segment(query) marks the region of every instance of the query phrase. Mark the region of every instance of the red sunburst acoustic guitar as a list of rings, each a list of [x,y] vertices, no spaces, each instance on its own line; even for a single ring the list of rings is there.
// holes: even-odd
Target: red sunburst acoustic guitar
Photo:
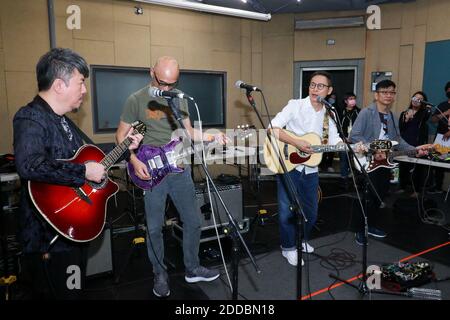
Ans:
[[[61,235],[70,240],[77,242],[86,242],[95,239],[102,231],[105,223],[106,215],[106,207],[108,199],[117,192],[119,188],[117,184],[106,177],[102,182],[98,183],[90,181],[86,181],[84,185],[78,188],[44,183],[33,181],[29,181],[28,186],[29,192],[32,200],[37,209],[47,222],[58,231]],[[128,148],[131,143],[131,139],[127,138],[106,155],[97,147],[93,145],[84,145],[80,147],[73,158],[65,160],[74,163],[81,164],[94,161],[102,164],[107,171],[122,155]],[[133,133],[145,134],[146,128],[142,122],[138,121],[132,124],[134,129]]]

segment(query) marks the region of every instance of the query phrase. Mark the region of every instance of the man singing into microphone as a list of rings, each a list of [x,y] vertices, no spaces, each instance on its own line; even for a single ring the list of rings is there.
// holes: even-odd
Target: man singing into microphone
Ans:
[[[158,297],[167,297],[170,293],[169,281],[167,269],[164,263],[164,249],[162,229],[164,223],[166,200],[168,194],[177,208],[183,223],[183,247],[185,271],[185,280],[190,283],[201,281],[213,281],[219,277],[219,272],[215,270],[210,270],[200,265],[198,256],[201,228],[200,213],[197,207],[194,184],[192,180],[190,167],[186,166],[184,172],[166,176],[160,184],[145,193],[145,207],[147,227],[147,247],[148,255],[153,267],[154,277],[153,293]],[[143,143],[148,145],[159,146],[166,144],[171,140],[172,132],[179,127],[166,98],[159,96],[151,96],[148,92],[152,93],[164,91],[181,92],[175,89],[179,76],[179,64],[173,57],[164,56],[159,58],[150,72],[152,80],[149,85],[132,94],[126,101],[117,132],[116,137],[118,142],[124,140],[131,123],[139,119],[147,125],[147,131]],[[183,119],[182,121],[190,136],[197,140],[202,140],[200,133],[192,127],[190,123],[187,100],[174,98],[174,103],[180,111]],[[130,161],[138,178],[146,180],[151,179],[147,166],[132,153]],[[224,135],[209,135],[205,134],[202,139],[210,141],[216,139],[221,143],[225,143],[226,139]]]
[[[273,132],[278,139],[294,146],[305,153],[312,153],[311,145],[304,140],[293,138],[282,131],[283,127],[299,136],[313,132],[319,135],[322,139],[323,144],[336,144],[342,141],[339,136],[335,125],[322,103],[318,101],[329,95],[333,91],[330,73],[320,71],[312,74],[309,86],[309,96],[303,99],[293,99],[272,119]],[[318,203],[318,191],[319,183],[318,168],[300,165],[288,173],[292,180],[302,206],[303,211],[308,221],[304,226],[304,242],[302,246],[303,252],[312,253],[315,249],[307,243],[312,229],[317,219]],[[287,191],[286,177],[280,174],[277,178],[280,233],[282,254],[291,265],[297,266],[298,254],[296,247],[296,219],[290,209],[292,202]]]

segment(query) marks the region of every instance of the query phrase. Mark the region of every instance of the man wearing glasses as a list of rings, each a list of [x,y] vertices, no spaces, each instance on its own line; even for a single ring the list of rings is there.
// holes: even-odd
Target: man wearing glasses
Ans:
[[[183,248],[185,271],[185,280],[190,283],[202,281],[213,281],[219,277],[219,272],[215,270],[210,270],[200,265],[198,257],[201,227],[200,214],[196,205],[195,187],[191,177],[191,168],[187,165],[183,173],[169,175],[153,189],[146,192],[144,197],[147,226],[147,247],[148,255],[153,267],[154,277],[153,293],[158,297],[166,297],[170,295],[169,279],[166,267],[164,263],[164,249],[162,229],[164,222],[166,199],[169,194],[177,209],[183,222]],[[178,82],[179,74],[179,64],[173,57],[164,56],[159,58],[150,72],[152,80],[149,85],[132,94],[126,101],[115,139],[120,142],[125,138],[125,134],[133,121],[140,120],[146,124],[147,132],[142,143],[154,146],[160,146],[168,143],[171,139],[173,131],[178,129],[178,123],[171,110],[166,99],[161,97],[153,97],[149,95],[149,87],[155,87],[164,91],[174,90]],[[174,99],[174,102],[180,110],[183,117],[183,123],[191,137],[195,140],[200,140],[200,134],[192,127],[190,122],[187,101],[182,99]],[[144,181],[151,178],[147,166],[132,153],[130,157],[130,162],[134,167],[136,176]],[[215,136],[204,134],[203,139],[210,141],[216,139],[221,143],[225,143],[226,138],[222,135]]]
[[[417,150],[417,155],[420,156],[426,154],[426,146],[413,147],[401,138],[398,126],[398,119],[394,119],[393,114],[390,109],[395,100],[396,92],[396,84],[390,80],[382,80],[376,86],[376,90],[374,96],[374,102],[360,112],[353,126],[350,136],[350,141],[354,143],[358,142],[369,143],[377,139],[396,141],[399,143],[396,147],[400,150]],[[367,208],[368,234],[379,239],[388,236],[383,230],[376,228],[378,215],[377,214],[381,204],[373,191],[369,186],[368,204]],[[368,174],[377,192],[382,199],[388,194],[389,190],[391,172],[390,169],[380,167]],[[355,239],[356,243],[362,246],[364,239],[364,224],[363,215],[359,214],[354,218],[356,230]],[[376,160],[381,160],[386,158],[386,153],[376,153],[374,156]]]
[[[272,119],[273,132],[278,139],[282,141],[297,147],[301,151],[311,154],[313,151],[309,143],[300,139],[293,138],[279,129],[284,127],[299,136],[312,132],[317,134],[323,139],[328,138],[327,144],[336,144],[342,141],[339,136],[333,120],[328,117],[322,103],[317,102],[318,97],[324,98],[332,93],[333,88],[330,74],[326,72],[314,72],[311,77],[309,88],[309,96],[303,99],[293,99]],[[304,241],[302,245],[303,252],[312,253],[315,249],[306,242],[317,219],[318,203],[318,191],[319,183],[318,168],[300,165],[288,173],[293,182],[307,220],[304,231]],[[282,254],[290,264],[297,267],[298,261],[298,253],[296,247],[297,240],[296,235],[297,224],[293,213],[290,209],[291,201],[286,189],[286,178],[282,175],[277,175],[279,222]]]

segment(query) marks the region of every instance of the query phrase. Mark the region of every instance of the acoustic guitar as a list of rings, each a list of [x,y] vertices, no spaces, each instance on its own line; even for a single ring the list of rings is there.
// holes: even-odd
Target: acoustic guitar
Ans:
[[[47,222],[60,234],[71,241],[78,242],[86,242],[95,239],[102,231],[105,223],[107,202],[110,197],[116,193],[119,189],[118,185],[106,176],[99,184],[91,181],[86,181],[84,185],[78,188],[33,181],[28,181],[28,188],[31,199],[38,211]],[[93,161],[102,164],[107,171],[123,154],[128,148],[132,141],[129,137],[106,155],[96,146],[87,144],[79,148],[73,158],[62,160],[78,164],[82,164]],[[140,133],[144,135],[147,127],[142,122],[138,121],[132,124],[134,134]]]

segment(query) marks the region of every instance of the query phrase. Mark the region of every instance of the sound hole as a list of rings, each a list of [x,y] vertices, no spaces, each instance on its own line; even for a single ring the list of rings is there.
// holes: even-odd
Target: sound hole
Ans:
[[[89,181],[86,183],[94,189],[103,189],[106,185],[108,181],[108,178],[104,178],[100,183],[98,183],[91,181]]]

